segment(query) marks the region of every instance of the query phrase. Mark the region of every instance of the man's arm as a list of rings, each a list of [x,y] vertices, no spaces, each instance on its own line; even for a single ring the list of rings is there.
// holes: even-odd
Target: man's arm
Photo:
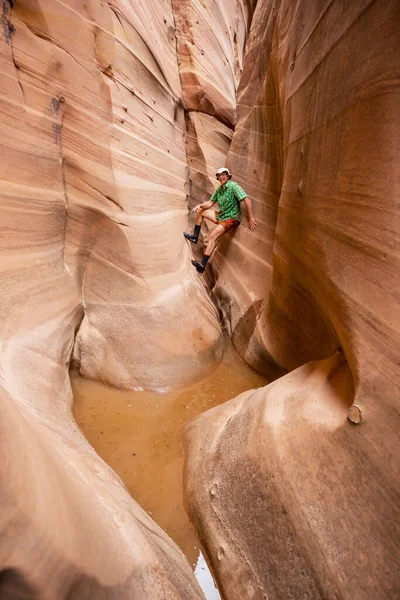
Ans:
[[[245,204],[247,212],[249,225],[249,230],[254,231],[257,225],[252,212],[252,207],[250,199],[247,197],[242,200]]]
[[[205,210],[212,207],[215,203],[215,201],[214,201],[210,199],[210,200],[203,203],[195,206],[192,210],[192,213],[196,213],[200,210]]]

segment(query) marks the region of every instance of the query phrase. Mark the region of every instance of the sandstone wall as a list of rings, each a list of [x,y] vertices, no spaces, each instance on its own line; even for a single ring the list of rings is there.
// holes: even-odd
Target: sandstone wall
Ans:
[[[253,200],[258,227],[254,234],[243,226],[222,244],[212,263],[215,281],[213,293],[236,346],[245,360],[272,379],[287,371],[291,372],[262,390],[247,393],[223,406],[203,415],[187,429],[187,487],[190,512],[206,544],[223,591],[228,598],[387,598],[397,594],[399,583],[394,558],[398,552],[398,472],[393,449],[398,448],[399,348],[399,286],[398,145],[399,93],[397,69],[399,8],[397,2],[329,2],[297,3],[259,1],[253,18],[238,98],[238,120],[226,163]]]
[[[185,148],[185,123],[177,61],[173,14],[169,4],[157,2],[141,6],[135,3],[112,4],[106,9],[108,23],[101,28],[94,42],[95,61],[93,67],[108,108],[108,113],[99,125],[105,138],[103,143],[95,137],[88,151],[93,158],[82,174],[82,156],[74,157],[74,147],[70,148],[72,166],[66,176],[71,185],[68,231],[73,254],[80,256],[92,239],[84,269],[82,291],[85,316],[78,335],[75,353],[84,375],[105,380],[119,387],[162,388],[191,381],[219,359],[221,337],[215,311],[191,269],[188,250],[181,235],[186,223],[189,182]],[[104,146],[108,157],[102,156]],[[64,157],[69,165],[69,154]]]
[[[221,333],[215,309],[190,262],[191,250],[181,234],[187,223],[187,206],[205,200],[215,187],[214,170],[226,161],[254,203],[258,229],[250,234],[245,225],[222,241],[207,283],[238,351],[254,367],[272,379],[289,370],[290,374],[254,394],[250,392],[195,422],[188,431],[187,479],[192,516],[208,548],[223,591],[229,598],[264,597],[384,598],[393,595],[396,583],[396,475],[392,452],[397,440],[398,356],[398,271],[396,197],[398,86],[396,63],[398,8],[393,1],[291,3],[287,0],[207,2],[171,2],[3,0],[0,31],[1,89],[0,137],[1,151],[1,407],[1,477],[0,555],[2,596],[123,598],[196,597],[202,596],[181,553],[130,498],[120,482],[87,445],[72,419],[68,369],[73,351],[83,374],[126,388],[173,386],[197,378],[221,357]],[[361,425],[346,422],[347,411],[354,402],[361,408]],[[359,421],[360,410],[353,407],[351,419]]]
[[[185,147],[185,124],[171,5],[157,2],[143,6],[128,2],[54,2],[50,0],[28,0],[16,3],[2,2],[0,53],[1,67],[0,119],[1,237],[1,439],[0,596],[7,598],[23,597],[53,598],[72,597],[201,597],[201,593],[181,552],[129,496],[119,480],[89,447],[72,418],[68,370],[76,333],[79,328],[75,352],[83,373],[125,387],[165,387],[196,378],[221,356],[221,336],[216,311],[192,270],[182,234],[186,222],[189,179]]]
[[[206,3],[196,0],[174,1],[173,5],[176,28],[178,61],[182,86],[183,99],[186,110],[186,151],[190,173],[189,208],[208,200],[218,185],[215,176],[216,169],[225,164],[237,120],[236,99],[238,86],[243,72],[243,62],[248,32],[255,5],[254,1],[232,0],[222,3],[213,2]],[[207,235],[210,225],[206,221],[202,228],[203,243],[207,241]],[[191,214],[189,219],[190,227],[194,226],[194,218]],[[201,247],[195,248],[190,248],[197,254],[201,252]],[[207,275],[203,278],[207,281]]]
[[[245,69],[238,96],[239,120],[228,157],[228,165],[253,200],[260,227],[254,235],[242,227],[230,245],[233,259],[240,264],[232,271],[223,256],[215,269],[218,275],[216,295],[220,295],[223,310],[225,291],[244,287],[252,290],[237,298],[229,312],[237,348],[250,363],[272,375],[276,364],[286,369],[292,369],[309,360],[326,356],[337,347],[343,348],[357,382],[362,374],[373,386],[373,379],[382,377],[390,387],[396,364],[395,316],[399,301],[393,291],[397,265],[396,244],[398,229],[396,206],[398,183],[395,173],[398,149],[393,137],[398,103],[395,52],[398,47],[396,5],[365,1],[344,7],[337,3],[314,3],[311,7],[293,7],[287,2],[258,4],[247,49]],[[241,317],[249,310],[256,313],[256,319],[250,319],[243,337]],[[255,282],[255,287],[244,284],[247,278]],[[377,46],[366,43],[373,38]]]
[[[150,4],[145,8],[132,3],[59,3],[30,0],[13,7],[8,43],[12,48],[12,72],[18,74],[20,102],[25,110],[35,110],[46,134],[55,160],[56,180],[62,203],[58,216],[63,220],[65,266],[80,289],[84,315],[77,339],[75,354],[84,375],[102,379],[120,387],[164,387],[187,382],[197,377],[220,357],[221,336],[215,310],[194,274],[189,261],[190,252],[181,235],[186,223],[189,179],[185,147],[185,122],[177,60],[172,7],[161,2]],[[173,337],[165,323],[173,323]],[[15,150],[24,149],[26,137]]]
[[[236,92],[243,69],[243,57],[248,30],[256,1],[252,0],[228,0],[224,2],[204,2],[200,0],[172,0],[176,27],[178,60],[185,106],[189,112],[194,111],[212,116],[232,129],[236,122]]]

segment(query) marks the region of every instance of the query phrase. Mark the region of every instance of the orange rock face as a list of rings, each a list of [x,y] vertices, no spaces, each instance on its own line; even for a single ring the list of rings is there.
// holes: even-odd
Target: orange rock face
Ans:
[[[242,226],[235,237],[229,258],[237,264],[235,270],[224,269],[226,261],[216,264],[222,307],[225,313],[224,294],[234,298],[229,316],[236,345],[246,360],[270,376],[275,376],[275,366],[290,370],[310,360],[326,357],[338,347],[343,348],[355,379],[372,388],[374,379],[384,378],[389,391],[396,364],[395,352],[384,345],[394,337],[394,318],[399,304],[391,291],[397,274],[394,251],[398,227],[395,199],[396,182],[394,166],[397,155],[392,134],[396,102],[396,89],[385,82],[394,80],[396,67],[393,59],[397,42],[395,5],[389,4],[382,15],[377,4],[360,3],[343,11],[336,4],[326,11],[316,3],[311,14],[294,10],[287,1],[273,5],[264,1],[258,4],[247,49],[245,68],[238,96],[239,119],[228,156],[228,165],[254,202],[259,228],[254,236]],[[381,51],[370,48],[365,56],[351,50],[363,46],[368,36],[374,36],[382,46]],[[252,308],[256,319],[240,320]],[[242,282],[251,278],[251,288]]]
[[[238,121],[228,155],[228,166],[254,202],[258,228],[254,234],[242,225],[232,239],[224,241],[212,264],[215,281],[213,292],[238,350],[247,361],[270,378],[291,372],[262,390],[246,393],[224,406],[202,415],[187,430],[187,487],[190,512],[210,552],[223,593],[230,598],[386,598],[396,595],[399,583],[395,560],[398,549],[398,474],[393,451],[398,447],[399,349],[398,254],[399,219],[397,210],[399,145],[394,133],[398,119],[397,55],[399,11],[397,2],[317,3],[298,5],[287,2],[259,1],[252,22],[238,98]]]
[[[171,9],[156,3],[145,9],[94,2],[76,9],[70,4],[20,2],[10,13],[13,30],[6,47],[10,55],[7,65],[19,108],[26,112],[30,127],[15,144],[17,150],[28,146],[37,129],[47,138],[40,157],[52,175],[61,205],[59,217],[63,236],[65,267],[81,291],[78,301],[85,311],[74,351],[84,375],[105,380],[119,387],[166,387],[197,378],[220,354],[221,336],[215,310],[196,278],[189,260],[190,252],[181,234],[186,224],[189,181],[185,147],[185,126]],[[30,160],[34,170],[40,167],[33,147]],[[41,179],[41,190],[48,189],[47,181]],[[174,322],[172,338],[166,325]],[[9,174],[13,182],[19,182],[18,174]]]
[[[399,153],[395,124],[398,117],[397,60],[399,14],[396,2],[309,2],[230,0],[224,2],[101,0],[2,0],[0,36],[1,251],[0,476],[0,596],[53,598],[196,598],[202,595],[181,552],[129,496],[119,479],[91,450],[72,418],[68,369],[73,356],[84,375],[124,388],[167,388],[195,380],[220,358],[222,347],[218,310],[242,358],[271,379],[287,374],[264,389],[247,393],[196,420],[186,433],[188,503],[226,598],[388,598],[396,594],[396,471],[393,455],[398,439],[398,257],[396,253],[398,180],[395,176]],[[245,217],[240,228],[224,238],[208,272],[214,305],[190,263],[191,249],[183,237],[189,206],[207,199],[216,186],[214,171],[226,162],[253,202],[258,229],[250,233]]]
[[[185,146],[185,125],[171,6],[157,1],[142,7],[138,3],[29,0],[16,3],[2,2],[0,53],[1,69],[0,161],[1,195],[1,321],[2,357],[0,371],[2,417],[0,425],[1,451],[0,596],[8,599],[27,595],[52,599],[65,597],[118,598],[202,597],[186,560],[173,543],[129,496],[122,484],[86,443],[71,416],[72,397],[68,373],[73,345],[83,373],[121,387],[168,387],[195,379],[221,356],[221,333],[216,311],[190,265],[190,251],[182,236],[187,220],[188,171]]]
[[[243,68],[243,57],[247,33],[253,11],[254,0],[227,0],[223,3],[215,2],[206,3],[200,0],[172,0],[177,38],[177,50],[184,102],[188,111],[194,111],[212,116],[228,126],[233,127],[236,122],[236,92]]]

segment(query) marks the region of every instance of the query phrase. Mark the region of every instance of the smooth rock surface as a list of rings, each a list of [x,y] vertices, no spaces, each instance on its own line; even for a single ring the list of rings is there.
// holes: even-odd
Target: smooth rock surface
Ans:
[[[399,476],[396,450],[399,446],[399,407],[400,387],[398,361],[400,353],[398,172],[399,168],[399,84],[398,80],[399,6],[395,1],[346,3],[334,2],[297,3],[260,0],[254,13],[238,95],[238,120],[226,164],[253,201],[258,228],[251,234],[245,219],[232,237],[223,240],[211,264],[213,293],[236,348],[248,363],[272,380],[288,370],[290,373],[264,389],[248,393],[199,417],[187,428],[187,499],[190,513],[210,554],[223,593],[230,598],[309,598],[384,599],[397,596],[400,585],[396,561],[399,551]]]
[[[216,311],[190,265],[190,254],[182,235],[187,217],[188,172],[184,138],[185,128],[171,7],[161,2],[146,4],[38,0],[4,1],[1,6],[0,53],[1,234],[0,239],[1,312],[0,421],[0,597],[5,598],[164,598],[203,597],[185,557],[170,539],[130,497],[119,478],[97,457],[74,423],[71,411],[72,397],[68,372],[76,333],[80,327],[75,353],[83,373],[125,387],[178,385],[199,377],[220,356],[221,336]]]
[[[11,54],[7,66],[11,77],[17,80],[17,108],[35,116],[30,121],[32,136],[37,128],[47,137],[47,145],[30,149],[37,170],[48,153],[52,155],[57,171],[56,182],[61,203],[59,218],[63,219],[64,257],[66,267],[80,289],[84,316],[76,341],[74,355],[84,375],[105,381],[122,388],[146,387],[163,388],[186,383],[201,376],[221,355],[221,334],[216,312],[190,265],[190,251],[181,235],[186,225],[189,182],[185,145],[185,123],[171,7],[161,2],[141,6],[129,3],[55,3],[50,0],[30,1],[17,4],[10,12],[12,31],[4,44]],[[28,132],[23,131],[20,140],[13,143],[16,152],[29,148]]]
[[[162,389],[194,381],[219,360],[222,347],[217,311],[190,262],[192,248],[183,239],[188,206],[208,198],[215,186],[214,170],[226,162],[253,202],[258,231],[249,233],[246,221],[223,241],[208,270],[212,296],[242,358],[270,378],[291,372],[258,393],[250,392],[193,422],[187,433],[187,478],[190,512],[209,551],[223,592],[230,598],[388,598],[398,593],[396,556],[399,480],[393,452],[398,446],[399,342],[398,179],[398,4],[394,0],[294,3],[284,0],[205,2],[101,0],[2,0],[0,33],[1,255],[0,472],[0,596],[6,598],[196,598],[202,595],[181,552],[130,497],[120,481],[86,443],[72,418],[68,370],[73,352],[82,374],[128,389],[139,387]]]
[[[399,512],[396,465],[390,455],[395,447],[397,434],[395,420],[388,423],[383,413],[357,426],[346,419],[354,394],[352,375],[340,352],[330,358],[305,365],[263,388],[246,392],[225,404],[204,413],[186,426],[186,485],[189,513],[212,561],[214,571],[224,597],[234,600],[244,598],[268,598],[272,599],[303,598],[383,599],[396,597],[399,587],[397,564],[399,537]],[[385,437],[379,448],[370,448],[378,430],[385,430]]]
[[[228,166],[254,203],[258,229],[252,235],[245,226],[239,228],[227,252],[219,252],[213,261],[218,278],[215,293],[231,327],[235,345],[245,360],[271,378],[277,375],[276,369],[293,369],[308,361],[326,357],[338,347],[343,348],[356,382],[372,390],[375,380],[384,381],[386,399],[392,395],[397,362],[399,302],[395,291],[398,280],[398,254],[399,218],[397,201],[399,182],[396,172],[399,160],[399,144],[394,132],[398,123],[398,86],[396,52],[399,44],[398,27],[399,9],[397,3],[366,2],[346,4],[325,2],[297,7],[286,1],[274,3],[265,0],[258,3],[252,25],[238,98],[239,119],[228,155]],[[229,307],[225,301],[226,295],[233,304]]]
[[[184,101],[185,106],[189,112],[194,111],[212,116],[232,129],[236,122],[236,92],[243,69],[243,58],[248,30],[256,1],[252,0],[227,0],[223,2],[205,2],[201,0],[172,0],[176,27],[178,60]]]

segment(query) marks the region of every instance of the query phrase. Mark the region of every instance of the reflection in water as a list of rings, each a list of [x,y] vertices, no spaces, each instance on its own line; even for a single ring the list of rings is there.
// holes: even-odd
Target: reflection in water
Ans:
[[[240,359],[227,340],[223,360],[215,371],[203,380],[185,388],[161,394],[147,391],[121,391],[95,381],[84,379],[76,372],[70,372],[75,402],[74,409],[75,418],[89,442],[103,459],[117,472],[134,498],[183,550],[194,569],[200,553],[199,541],[183,506],[183,451],[180,433],[185,422],[208,409],[224,402],[247,390],[265,385],[266,381],[246,366]],[[196,570],[204,573],[202,564]],[[219,596],[207,595],[210,599]]]
[[[207,564],[203,555],[201,551],[200,551],[198,559],[194,573],[197,580],[204,593],[207,600],[220,600],[221,598],[217,588]]]

